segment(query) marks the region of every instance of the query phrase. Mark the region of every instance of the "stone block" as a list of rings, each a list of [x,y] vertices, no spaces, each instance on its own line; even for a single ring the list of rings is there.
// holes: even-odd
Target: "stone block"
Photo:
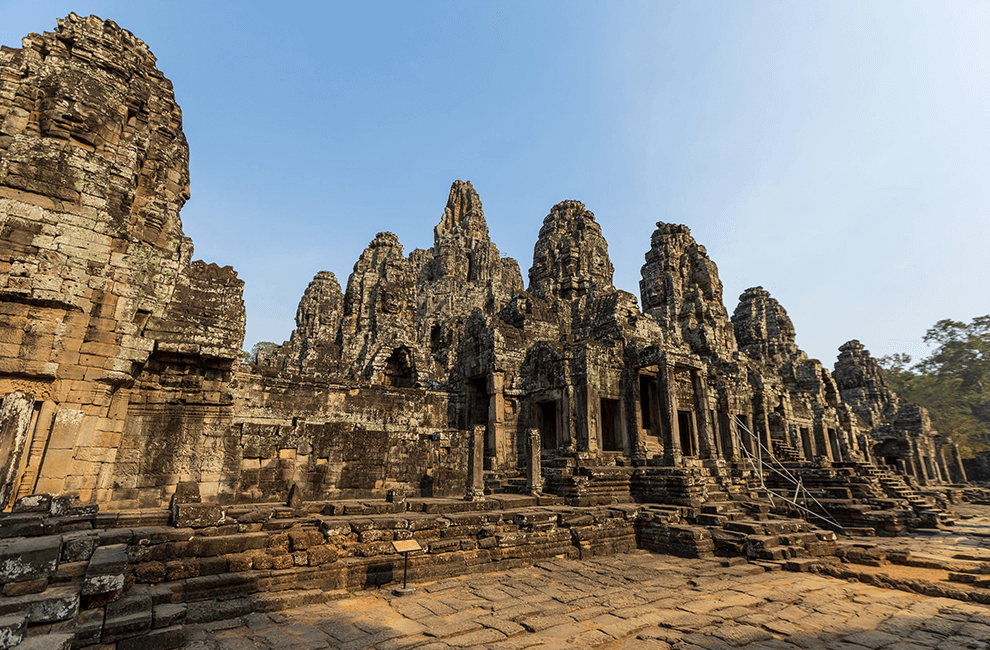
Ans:
[[[136,636],[151,629],[153,620],[150,605],[147,610],[132,613],[117,617],[112,617],[108,614],[104,622],[103,633],[101,639],[104,644],[116,642],[126,638]]]
[[[5,584],[2,591],[4,596],[19,596],[43,592],[48,586],[49,582],[49,578],[37,578],[39,579],[16,582],[12,582]]]
[[[88,561],[99,544],[99,538],[97,534],[93,533],[73,533],[63,537],[62,562],[71,562]]]
[[[220,525],[224,523],[226,518],[224,509],[214,504],[177,504],[173,510],[173,522],[175,526],[180,527],[201,528]]]
[[[116,650],[169,650],[182,647],[185,641],[184,629],[180,624],[168,627],[154,630],[140,636],[123,639],[117,642]]]
[[[73,634],[57,633],[51,633],[37,636],[29,637],[25,639],[17,646],[17,650],[69,650],[72,648]]]
[[[12,614],[14,615],[0,616],[0,650],[5,650],[19,644],[23,638],[26,630],[28,618],[26,614]]]
[[[102,546],[95,550],[90,560],[82,586],[81,593],[85,595],[94,595],[111,593],[123,589],[124,585],[124,575],[127,564],[126,544],[116,544],[108,546]]]
[[[119,599],[106,605],[106,616],[108,619],[113,618],[119,618],[144,611],[150,611],[152,608],[152,601],[149,589],[145,586],[136,585],[129,590]]]
[[[0,583],[34,580],[51,576],[57,568],[62,546],[62,536],[44,536],[15,541],[0,552]]]
[[[18,498],[11,510],[12,513],[48,513],[52,498],[50,494],[36,494]]]
[[[48,588],[43,593],[14,597],[0,598],[0,616],[11,614],[27,614],[29,622],[33,624],[44,623],[51,623],[71,619],[79,610],[79,604],[80,600],[78,590],[73,587]]]
[[[155,605],[152,611],[153,615],[153,628],[157,629],[169,627],[180,622],[185,618],[187,609],[185,603],[166,603],[164,604]]]

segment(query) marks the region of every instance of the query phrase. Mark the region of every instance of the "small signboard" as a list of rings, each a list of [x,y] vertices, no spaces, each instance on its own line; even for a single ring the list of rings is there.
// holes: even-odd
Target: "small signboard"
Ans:
[[[395,553],[408,553],[422,550],[420,543],[414,539],[407,540],[397,540],[392,542]]]

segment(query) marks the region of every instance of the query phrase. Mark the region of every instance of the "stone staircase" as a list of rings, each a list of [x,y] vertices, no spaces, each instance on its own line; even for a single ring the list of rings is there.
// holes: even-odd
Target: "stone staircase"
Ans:
[[[861,469],[865,474],[877,480],[888,497],[906,500],[915,511],[928,510],[935,508],[934,500],[919,494],[907,484],[902,476],[879,467],[864,464]]]

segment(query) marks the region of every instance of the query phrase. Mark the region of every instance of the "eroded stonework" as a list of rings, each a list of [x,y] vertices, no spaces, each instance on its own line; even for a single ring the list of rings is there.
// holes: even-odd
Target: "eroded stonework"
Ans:
[[[127,508],[182,503],[228,504],[369,497],[433,497],[538,492],[574,505],[645,502],[690,508],[756,497],[773,482],[761,479],[762,460],[773,456],[834,509],[845,525],[859,525],[862,513],[844,502],[900,496],[966,478],[951,438],[933,430],[924,410],[890,393],[881,370],[856,341],[843,346],[834,374],[796,347],[794,327],[782,306],[760,287],[746,290],[729,319],[716,266],[686,226],[659,222],[646,252],[640,289],[643,301],[615,287],[606,239],[593,213],[577,200],[561,201],[543,220],[525,287],[518,265],[491,242],[480,197],[470,182],[454,181],[430,248],[406,253],[394,233],[378,233],[356,262],[343,290],[334,274],[321,270],[305,290],[290,339],[256,365],[240,364],[245,320],[241,282],[232,269],[192,260],[192,243],[183,235],[178,213],[188,196],[188,151],[172,90],[145,44],[111,22],[71,15],[54,32],[26,37],[21,49],[4,48],[0,56],[0,422],[0,506],[34,493],[76,495],[84,502]],[[737,542],[673,531],[662,518],[642,522],[645,538],[697,548]],[[933,502],[916,495],[914,523]],[[711,505],[715,529],[727,520]]]

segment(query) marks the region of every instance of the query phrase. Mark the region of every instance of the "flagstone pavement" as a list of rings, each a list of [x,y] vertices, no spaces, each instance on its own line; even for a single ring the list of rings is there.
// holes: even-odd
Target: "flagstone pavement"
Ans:
[[[338,600],[277,613],[251,614],[238,619],[186,626],[186,647],[190,650],[319,650],[324,648],[398,650],[560,648],[725,650],[733,648],[865,650],[990,649],[990,606],[875,587],[806,573],[766,572],[759,566],[741,562],[727,567],[721,561],[685,559],[636,551],[581,562],[559,559],[505,572],[457,577],[418,587],[412,595],[396,596],[388,589],[358,592]]]

